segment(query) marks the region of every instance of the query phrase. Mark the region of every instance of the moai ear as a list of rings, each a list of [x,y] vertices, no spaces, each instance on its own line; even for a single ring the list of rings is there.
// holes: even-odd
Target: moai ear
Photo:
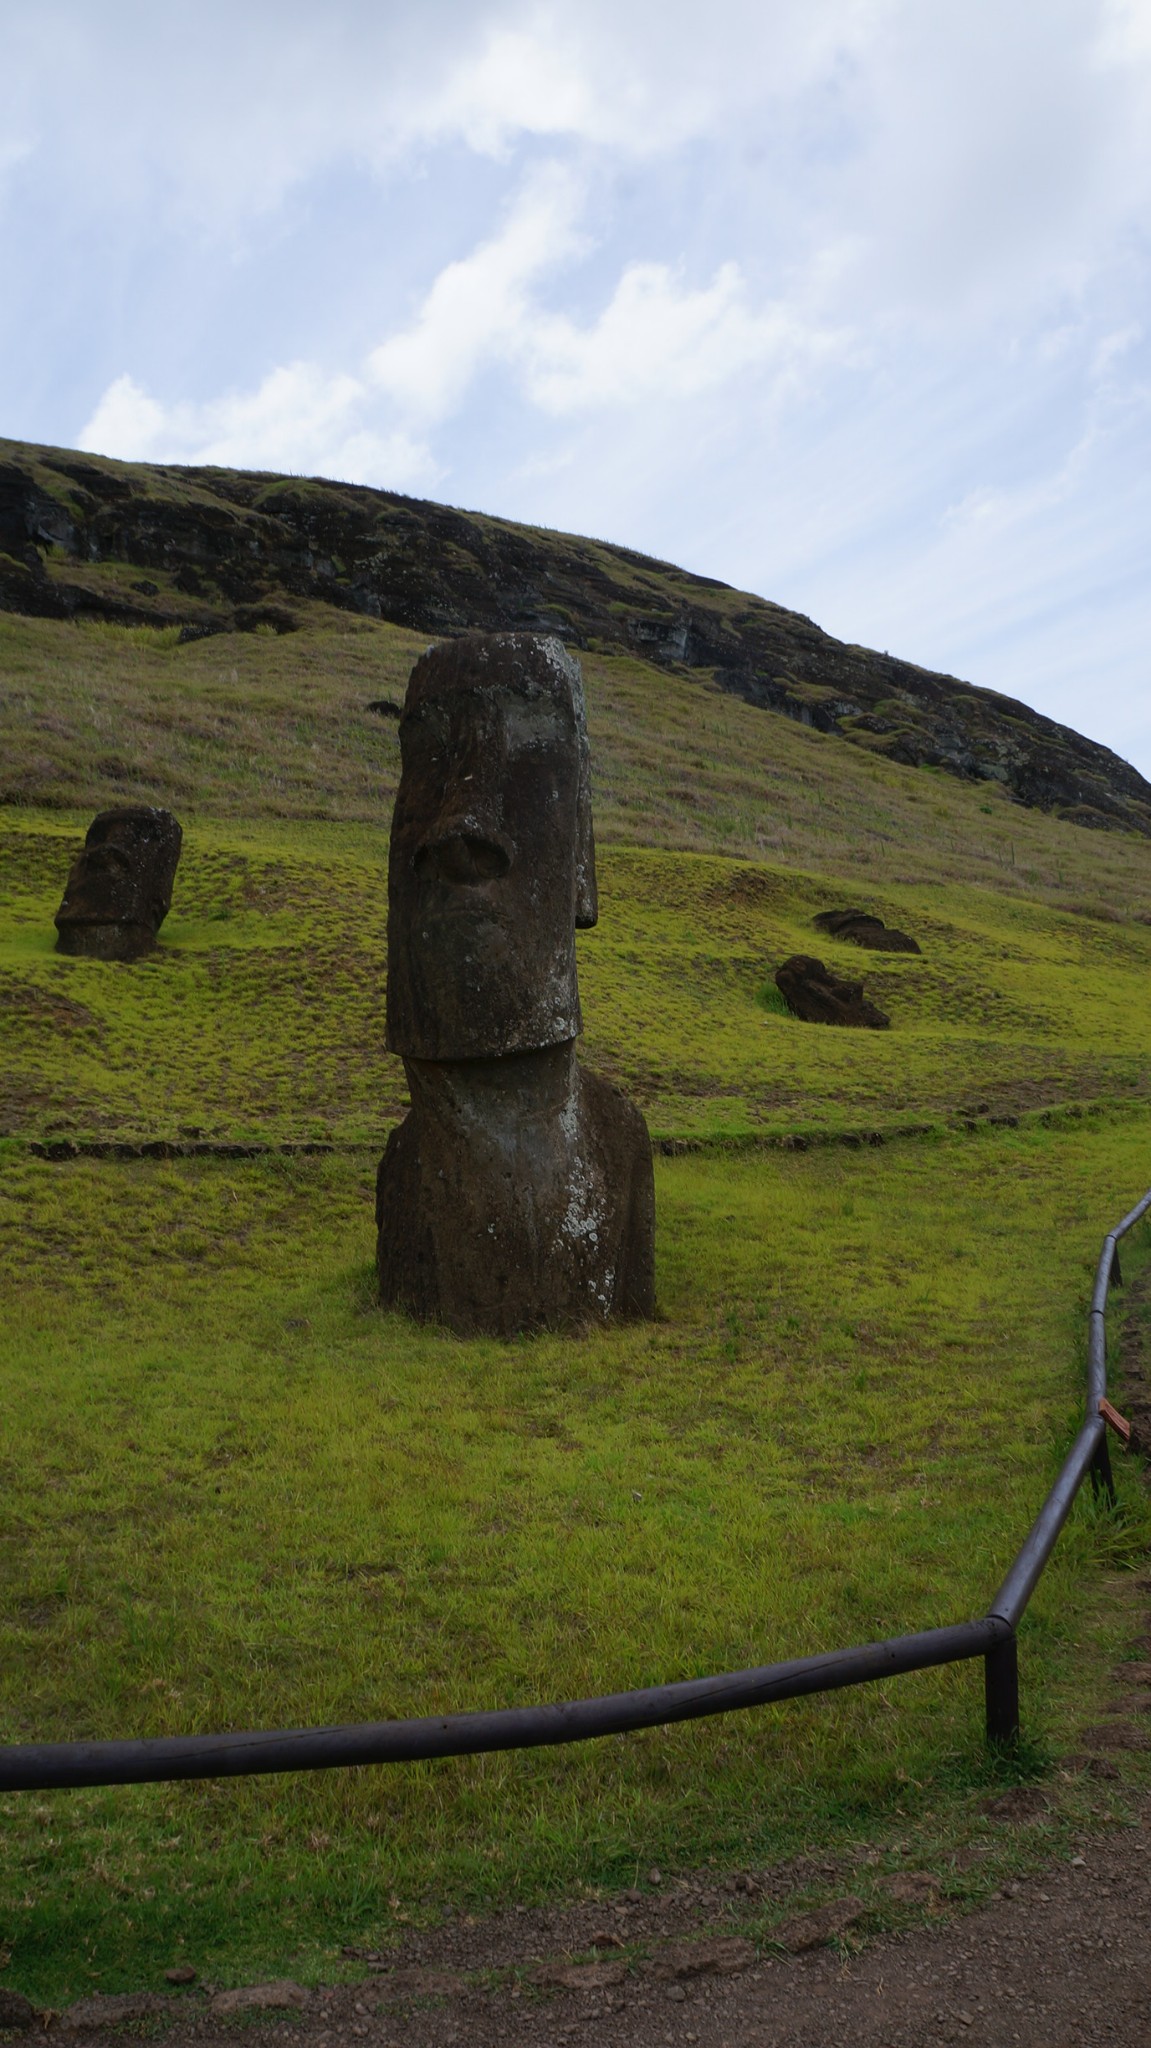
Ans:
[[[590,746],[581,714],[579,722],[579,771],[577,797],[575,860],[575,925],[577,929],[592,928],[598,921],[598,907],[590,780]],[[582,715],[582,701],[578,708]]]

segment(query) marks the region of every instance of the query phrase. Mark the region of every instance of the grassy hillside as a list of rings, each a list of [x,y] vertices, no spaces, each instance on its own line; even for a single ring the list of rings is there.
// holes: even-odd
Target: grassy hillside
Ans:
[[[578,940],[587,1058],[635,1094],[659,1139],[770,1138],[877,1133],[1056,1106],[1146,1100],[1151,1069],[1146,1030],[1151,925],[1110,923],[970,886],[891,884],[867,893],[867,903],[919,937],[922,956],[873,955],[812,930],[812,916],[843,899],[845,886],[803,871],[614,845],[600,851],[601,924]],[[383,831],[207,821],[188,827],[173,909],[156,955],[130,970],[55,955],[52,918],[81,824],[11,812],[0,826],[0,1013],[5,1018],[7,1084],[1,1129],[34,1140],[380,1143],[405,1102],[403,1067],[382,1048],[386,873]],[[771,975],[788,954],[813,950],[865,985],[893,1020],[890,1032],[851,1033],[802,1025],[786,1012]]]
[[[104,803],[141,800],[170,804],[182,818],[359,823],[385,833],[399,768],[395,721],[365,707],[376,700],[400,704],[411,664],[427,643],[426,636],[316,605],[301,608],[302,630],[279,638],[269,629],[179,645],[177,630],[23,618],[0,611],[0,797],[8,806],[87,812]],[[1091,832],[1013,800],[997,782],[963,782],[933,770],[900,765],[712,689],[699,680],[625,655],[582,654],[592,740],[598,840],[716,852],[878,883],[959,880],[1123,916],[1151,912],[1151,842],[1128,832]]]
[[[315,605],[338,620],[376,619],[431,637],[467,628],[553,630],[582,653],[641,656],[692,685],[716,687],[748,703],[773,708],[875,758],[928,767],[1006,791],[1023,804],[1098,828],[1110,825],[1151,837],[1151,785],[1111,751],[1010,698],[874,650],[837,641],[809,619],[774,602],[608,542],[541,529],[367,487],[233,470],[129,463],[0,440],[0,609],[33,617],[151,628],[185,642],[210,636],[228,646],[256,631],[291,633]]]
[[[702,1673],[966,1617],[988,1599],[1078,1422],[1086,1297],[1099,1229],[1146,1179],[1151,1123],[1146,1117],[1077,1131],[1019,1131],[853,1152],[662,1160],[658,1176],[660,1320],[576,1341],[461,1342],[373,1309],[369,1159],[54,1164],[8,1159],[3,1287],[22,1307],[2,1337],[3,1726],[10,1740],[283,1725],[533,1701]],[[332,1975],[345,1942],[386,1947],[410,1917],[495,1899],[632,1883],[650,1865],[759,1867],[815,1843],[859,1866],[853,1889],[905,1858],[928,1858],[955,1897],[983,1895],[1005,1868],[979,1803],[989,1787],[977,1665],[620,1742],[406,1769],[1,1800],[0,1901],[12,1983],[55,2002],[90,1988],[156,1983],[173,1957],[214,1978]],[[1148,1517],[1125,1467],[1118,1517],[1079,1507],[1023,1630],[1024,1702],[1030,1767],[1066,1757],[1107,1702],[1109,1669],[1132,1641],[1139,1613],[1116,1570],[1145,1554]],[[1087,1811],[1089,1782],[1055,1778],[1052,1828]]]
[[[672,1154],[658,1160],[658,1321],[585,1338],[466,1343],[380,1313],[372,1302],[371,1176],[386,1131],[403,1106],[403,1071],[381,1049],[386,836],[397,767],[394,723],[364,705],[400,695],[418,638],[317,608],[302,631],[177,644],[151,630],[0,617],[5,773],[22,800],[0,810],[0,1286],[7,1310],[0,1335],[0,1727],[8,1740],[306,1722],[526,1701],[703,1672],[964,1617],[989,1596],[1055,1470],[1080,1408],[1086,1293],[1101,1233],[1151,1181],[1147,992],[1151,952],[1151,844],[1132,835],[1085,832],[992,792],[880,759],[627,656],[587,657],[601,858],[601,925],[579,939],[586,1057],[629,1087]],[[404,1917],[480,1899],[631,1882],[648,1864],[761,1863],[809,1844],[931,1857],[959,1897],[986,1891],[1001,1868],[978,1803],[987,1786],[975,1668],[615,1743],[400,1771],[1,1801],[0,1926],[13,1984],[45,1998],[157,1981],[169,1960],[189,1960],[211,1976],[332,1974],[343,1942],[388,1943]],[[1117,1516],[1081,1503],[1023,1633],[1027,1767],[1046,1768],[1072,1753],[1136,1627],[1126,1568],[1145,1554],[1149,1527],[1134,1471],[1124,1467]],[[157,955],[133,968],[57,958],[51,922],[70,857],[95,806],[129,796],[172,803],[186,831],[173,908]],[[781,1010],[770,973],[793,950],[813,950],[864,981],[893,1019],[886,1034],[807,1028]],[[918,936],[922,956],[875,956],[812,933],[815,912],[851,901]],[[83,1147],[184,1146],[248,1145],[250,1157],[104,1158]],[[1055,1776],[1053,1829],[1099,1791]]]

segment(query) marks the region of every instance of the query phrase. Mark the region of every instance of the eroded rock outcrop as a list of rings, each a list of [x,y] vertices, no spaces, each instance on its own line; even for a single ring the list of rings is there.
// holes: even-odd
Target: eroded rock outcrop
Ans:
[[[496,1333],[648,1314],[653,1308],[654,1196],[650,1140],[641,1114],[617,1088],[579,1066],[574,1043],[581,1026],[573,933],[597,918],[587,742],[580,667],[556,639],[527,634],[470,635],[430,649],[412,673],[400,727],[402,774],[392,824],[389,884],[387,1039],[404,1060],[413,1107],[387,1144],[377,1183],[378,1267],[381,1301],[462,1331]]]

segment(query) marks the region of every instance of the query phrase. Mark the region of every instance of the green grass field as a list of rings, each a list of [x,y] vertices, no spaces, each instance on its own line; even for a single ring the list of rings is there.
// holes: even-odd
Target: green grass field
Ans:
[[[1151,925],[1103,921],[972,885],[887,883],[867,891],[867,903],[918,935],[923,956],[873,955],[812,931],[813,915],[844,900],[844,884],[774,865],[614,845],[600,851],[601,923],[579,939],[586,1058],[635,1094],[660,1139],[771,1138],[882,1130],[1059,1105],[1145,1100],[1151,1069],[1146,1027]],[[404,1102],[403,1067],[382,1050],[387,846],[381,829],[207,820],[190,829],[162,950],[130,970],[55,955],[52,917],[82,821],[9,811],[0,827],[0,999],[9,1049],[6,1129],[23,1137],[205,1137],[278,1143],[324,1140],[379,1144]],[[771,979],[781,959],[812,949],[865,985],[893,1020],[890,1033],[816,1030],[789,1017]]]
[[[1151,1182],[1147,1009],[1151,846],[1122,835],[1086,833],[926,773],[900,769],[637,663],[588,661],[601,800],[601,924],[580,939],[586,1058],[636,1094],[658,1139],[658,1320],[586,1337],[468,1343],[379,1312],[372,1295],[372,1175],[386,1132],[403,1107],[403,1070],[382,1051],[386,834],[395,732],[348,706],[401,690],[414,639],[359,621],[243,643],[229,682],[215,641],[177,649],[136,633],[0,619],[0,657],[23,800],[0,812],[0,993],[4,1086],[0,1143],[1,1721],[6,1740],[299,1724],[527,1702],[704,1673],[968,1617],[989,1598],[1049,1483],[1081,1413],[1086,1300],[1101,1234]],[[637,1867],[762,1862],[804,1846],[917,1837],[944,1860],[979,1834],[978,1799],[998,1768],[984,1756],[977,1666],[625,1740],[401,1770],[3,1799],[0,1934],[12,1983],[43,1999],[156,1982],[168,1961],[187,1959],[213,1978],[336,1972],[341,1943],[381,1939],[433,1907],[633,1882]],[[1123,1463],[1117,1514],[1080,1504],[1024,1626],[1025,1768],[1055,1770],[1100,1708],[1137,1623],[1130,1578],[1151,1534],[1138,1473]],[[174,907],[157,956],[133,968],[56,958],[50,920],[90,809],[128,794],[173,802],[186,827]],[[858,974],[893,1019],[888,1033],[821,1031],[783,1013],[770,974],[796,949]],[[817,910],[859,900],[920,938],[920,957],[871,956],[811,932]],[[253,1156],[45,1160],[31,1146],[154,1141],[263,1147]]]

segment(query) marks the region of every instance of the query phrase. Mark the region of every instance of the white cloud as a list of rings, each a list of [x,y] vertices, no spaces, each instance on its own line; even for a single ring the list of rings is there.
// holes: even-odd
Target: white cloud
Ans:
[[[644,405],[689,400],[755,366],[777,377],[793,377],[819,358],[826,358],[846,347],[846,339],[810,325],[795,308],[776,304],[758,312],[749,305],[746,284],[737,263],[724,263],[709,286],[696,290],[682,284],[664,264],[636,263],[627,267],[609,304],[592,325],[582,327],[565,315],[541,316],[519,343],[527,364],[527,389],[535,404],[560,414],[591,407]]]
[[[586,245],[576,226],[583,197],[575,178],[551,165],[529,180],[499,234],[442,270],[430,288],[413,323],[385,340],[368,358],[367,373],[376,387],[418,417],[441,418],[458,405],[477,371],[496,356],[514,354],[531,315],[528,287],[546,271],[568,264]]]
[[[402,430],[377,431],[363,419],[365,386],[351,375],[328,376],[311,364],[297,363],[274,369],[252,392],[228,394],[202,405],[158,402],[125,374],[111,384],[78,437],[80,447],[122,458],[327,474],[401,490],[431,487],[442,473],[427,447]]]
[[[1099,59],[1108,10],[1101,0],[1044,0],[1042,14],[1026,0],[902,0],[866,53],[855,95],[859,139],[836,198],[838,223],[856,231],[863,258],[851,282],[859,305],[975,325],[1029,318],[1037,305],[1081,297],[1091,281],[1113,263],[1129,230],[1141,227],[1151,195],[1151,68],[1128,55]]]
[[[426,150],[459,141],[474,152],[499,157],[532,138],[563,139],[643,162],[819,84],[833,66],[865,48],[895,0],[714,0],[703,25],[695,0],[583,0],[580,8],[535,0],[422,0],[419,7],[378,6],[371,0],[330,0],[322,10],[301,0],[198,0],[193,31],[188,11],[125,0],[96,14],[85,0],[41,0],[5,27],[4,65],[0,73],[0,129],[19,112],[46,174],[70,178],[75,192],[193,224],[207,240],[226,243],[336,164],[369,166],[383,177]]]
[[[539,286],[591,246],[579,223],[584,193],[572,173],[554,164],[530,175],[499,232],[439,272],[412,320],[370,351],[361,369],[330,373],[302,360],[272,369],[255,388],[197,403],[157,400],[126,373],[113,380],[81,432],[82,445],[129,459],[183,459],[233,466],[320,468],[359,481],[423,482],[440,473],[422,435],[460,412],[475,380],[493,368],[532,405],[548,415],[685,405],[757,368],[780,393],[848,349],[848,338],[782,302],[755,308],[738,264],[722,264],[708,285],[694,287],[665,264],[629,263],[605,307],[585,324],[549,309],[538,297]]]
[[[93,415],[81,430],[78,445],[92,452],[113,455],[122,460],[147,460],[155,458],[163,443],[169,419],[164,406],[154,400],[126,373],[116,379],[104,393]]]
[[[1104,0],[1099,37],[1096,46],[1096,56],[1101,63],[1123,63],[1151,59],[1151,0]]]
[[[591,139],[603,125],[603,100],[595,91],[587,69],[549,22],[546,29],[493,25],[481,49],[451,70],[437,93],[409,113],[410,132],[439,139],[458,134],[477,152],[496,155],[506,153],[516,136],[572,134]]]

